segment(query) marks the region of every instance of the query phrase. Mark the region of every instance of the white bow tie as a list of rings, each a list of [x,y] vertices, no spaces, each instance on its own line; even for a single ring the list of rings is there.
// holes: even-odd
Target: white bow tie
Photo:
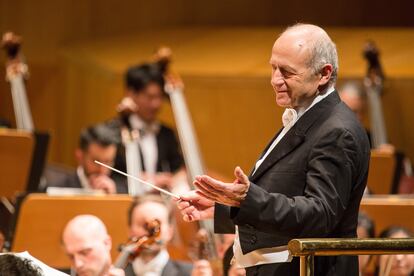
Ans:
[[[298,117],[298,115],[295,109],[290,108],[286,108],[282,116],[282,121],[284,128],[289,127],[293,126],[293,125],[296,121]]]

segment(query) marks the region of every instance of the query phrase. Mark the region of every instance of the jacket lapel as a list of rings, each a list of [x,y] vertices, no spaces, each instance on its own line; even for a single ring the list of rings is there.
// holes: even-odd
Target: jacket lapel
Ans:
[[[252,182],[254,182],[278,161],[291,152],[301,144],[302,144],[306,137],[307,132],[316,121],[325,120],[330,114],[334,106],[340,102],[340,99],[337,92],[335,91],[318,103],[305,113],[285,135],[263,162],[254,174],[249,177]]]
[[[251,176],[251,181],[255,181],[258,178],[272,166],[281,159],[292,151],[301,144],[304,140],[304,136],[296,133],[296,123],[285,135],[279,142],[258,168],[256,172]]]

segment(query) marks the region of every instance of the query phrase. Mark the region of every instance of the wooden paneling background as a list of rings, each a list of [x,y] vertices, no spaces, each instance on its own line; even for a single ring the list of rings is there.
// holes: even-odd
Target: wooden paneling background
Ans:
[[[414,26],[410,0],[389,7],[386,1],[338,1],[335,9],[321,1],[291,1],[283,3],[271,0],[255,1],[224,1],[213,0],[206,2],[183,0],[160,1],[112,1],[108,0],[58,1],[0,0],[0,33],[11,29],[24,37],[23,50],[31,70],[31,78],[28,84],[28,92],[36,128],[50,131],[53,137],[49,155],[51,161],[74,165],[73,151],[81,128],[114,116],[114,109],[122,94],[122,73],[128,65],[147,60],[156,46],[167,43],[176,52],[174,68],[181,73],[186,83],[186,94],[190,110],[193,115],[203,154],[209,167],[230,177],[234,165],[239,165],[248,170],[267,141],[281,125],[280,118],[282,110],[275,107],[273,93],[270,86],[268,60],[272,43],[283,26],[299,21],[307,21],[333,27],[327,28],[340,49],[340,81],[361,78],[365,71],[365,64],[361,56],[361,48],[367,38],[375,39],[380,47],[387,77],[386,90],[383,100],[391,142],[414,158],[414,130],[412,126],[414,95],[412,91],[414,86],[414,29],[408,28]],[[0,116],[14,121],[9,89],[5,81],[0,81]],[[170,107],[166,104],[160,118],[173,125]],[[0,75],[4,75],[4,69],[0,68]]]

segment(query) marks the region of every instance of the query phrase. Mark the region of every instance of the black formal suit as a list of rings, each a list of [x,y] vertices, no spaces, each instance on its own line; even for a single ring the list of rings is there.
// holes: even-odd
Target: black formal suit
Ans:
[[[75,170],[71,173],[63,176],[58,180],[50,183],[48,183],[48,187],[52,187],[69,188],[82,188],[82,186],[79,178]]]
[[[174,133],[172,129],[160,123],[160,128],[156,135],[158,153],[157,160],[157,172],[176,172],[184,164],[178,142]],[[115,162],[115,168],[126,172],[125,149],[121,142],[118,146],[117,154]],[[124,124],[120,118],[116,118],[105,123],[117,133],[120,142],[122,141],[121,136],[121,129]],[[140,155],[141,161],[144,161],[141,153],[136,153]],[[141,162],[143,166],[144,166],[144,162]],[[145,172],[145,167],[143,169]]]
[[[246,197],[238,209],[216,204],[215,215],[215,230],[219,233],[234,232],[234,225],[238,225],[241,247],[244,254],[258,249],[285,245],[294,238],[356,237],[357,218],[360,202],[367,180],[370,151],[369,143],[366,133],[351,110],[341,101],[336,90],[307,111],[286,134],[267,157],[254,174],[249,176],[251,184]],[[315,257],[315,275],[321,276],[326,275],[358,275],[358,262],[356,257]],[[247,269],[248,275],[299,275],[299,262],[297,257],[291,263],[271,264],[252,267]],[[273,138],[265,150],[272,144]]]
[[[177,261],[169,260],[164,268],[163,268],[161,276],[190,276],[192,271],[192,265],[189,263],[181,262]],[[129,263],[125,269],[125,276],[135,276],[131,263],[130,265]]]
[[[83,188],[82,184],[76,171],[75,171],[71,173],[63,176],[56,181],[48,183],[46,187],[50,187],[71,188]],[[116,186],[116,190],[117,194],[126,194],[127,192],[127,187],[124,181],[118,177],[115,176],[111,178],[114,180]]]

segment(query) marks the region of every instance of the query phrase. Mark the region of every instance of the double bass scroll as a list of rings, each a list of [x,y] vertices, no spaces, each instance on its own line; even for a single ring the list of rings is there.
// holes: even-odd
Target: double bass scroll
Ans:
[[[5,49],[8,59],[6,66],[6,80],[10,83],[17,128],[22,130],[33,131],[34,127],[33,121],[27,97],[24,81],[28,76],[28,66],[23,61],[22,55],[19,52],[21,45],[22,38],[10,32],[8,32],[3,35],[1,46]]]

